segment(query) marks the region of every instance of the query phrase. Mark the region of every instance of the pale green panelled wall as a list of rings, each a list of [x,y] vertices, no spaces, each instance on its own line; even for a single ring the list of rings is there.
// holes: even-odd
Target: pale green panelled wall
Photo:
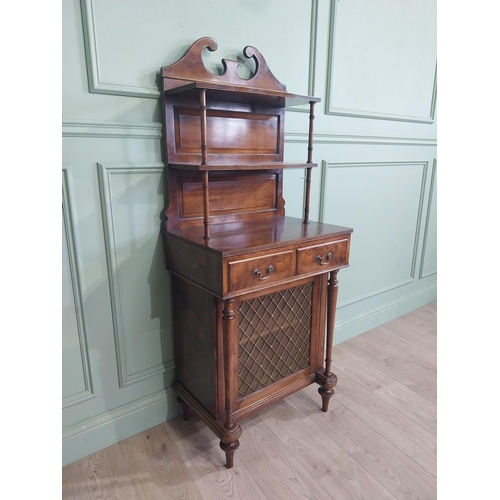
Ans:
[[[69,463],[177,415],[179,410],[171,385],[174,374],[170,286],[158,234],[164,200],[161,113],[157,78],[160,67],[175,62],[195,39],[209,35],[219,41],[219,50],[206,55],[206,66],[216,73],[222,58],[238,59],[245,45],[253,45],[263,53],[273,73],[292,92],[319,96],[323,100],[316,108],[314,160],[320,165],[313,172],[311,219],[353,227],[351,266],[339,274],[340,286],[335,342],[341,342],[436,299],[436,0],[380,0],[192,0],[64,0],[63,5],[63,403],[63,462]],[[287,161],[302,161],[306,158],[307,112],[300,110],[288,112],[285,132]],[[302,216],[304,172],[286,171],[284,191],[287,215]]]

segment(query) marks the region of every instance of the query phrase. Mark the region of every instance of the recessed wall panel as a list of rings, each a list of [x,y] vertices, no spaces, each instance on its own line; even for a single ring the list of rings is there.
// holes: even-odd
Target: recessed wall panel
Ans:
[[[72,275],[68,245],[68,234],[64,218],[63,216],[62,227],[62,333],[62,390],[63,402],[79,395],[87,391],[87,387],[85,375],[85,368],[82,362],[82,350],[80,328],[77,306],[75,299],[74,288],[75,284],[72,279]]]
[[[101,185],[104,213],[107,229],[108,261],[118,365],[121,386],[154,374],[163,369],[165,364],[171,360],[173,351],[170,338],[171,326],[171,307],[168,295],[163,252],[159,233],[161,212],[165,202],[161,168],[125,168],[100,165]]]
[[[212,53],[205,51],[204,58],[207,68],[216,74],[222,70],[221,58],[238,60],[242,49],[248,45],[255,46],[263,54],[276,77],[283,82],[294,82],[294,92],[307,94],[309,82],[310,30],[314,2],[301,0],[287,0],[286,5],[280,0],[255,0],[248,2],[190,0],[184,3],[160,0],[123,0],[119,2],[104,0],[82,0],[87,49],[94,89],[104,93],[157,97],[159,93],[156,79],[159,68],[176,62],[196,39],[209,36],[214,37],[219,45],[219,51]],[[248,78],[255,67],[252,60],[248,66],[242,64],[239,69],[240,77]],[[282,57],[284,49],[294,57]]]
[[[437,196],[436,175],[437,165],[435,160],[433,167],[430,188],[430,192],[427,210],[426,226],[424,236],[422,262],[421,266],[420,277],[425,277],[437,272]]]
[[[422,189],[426,166],[426,162],[390,163],[368,163],[324,164],[327,171],[324,193],[323,221],[329,223],[333,223],[354,228],[351,244],[350,267],[341,272],[342,285],[339,289],[339,300],[344,303],[363,299],[386,290],[409,283],[414,280],[418,231],[421,214]]]
[[[64,164],[62,171],[62,286],[61,290],[62,298],[62,314],[61,318],[62,334],[62,403],[64,409],[93,397],[87,339],[83,310],[82,292],[77,263],[77,253],[75,239],[75,224],[70,206],[70,188],[71,168],[70,164]]]
[[[351,0],[342,2],[332,1],[333,12],[329,75],[329,112],[355,116],[432,121],[436,60],[436,2],[432,0],[421,1],[401,0]]]

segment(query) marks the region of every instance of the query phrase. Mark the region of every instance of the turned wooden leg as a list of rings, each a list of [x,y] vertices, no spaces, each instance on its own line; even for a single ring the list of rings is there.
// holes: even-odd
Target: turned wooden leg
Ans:
[[[177,400],[181,405],[183,413],[183,419],[187,421],[189,419],[191,410],[190,411],[190,407],[181,399],[183,398],[177,397]]]
[[[225,452],[226,458],[226,468],[229,469],[233,467],[234,455],[235,450],[239,447],[240,443],[239,444],[239,440],[237,440],[229,443],[225,443],[222,441],[220,442],[220,446],[223,451]]]
[[[338,269],[330,273],[330,277],[328,285],[327,310],[327,329],[325,369],[321,369],[316,372],[316,382],[321,386],[318,391],[322,398],[322,412],[328,411],[329,400],[335,393],[334,388],[337,383],[337,376],[331,372],[333,341],[336,307],[338,292],[338,283],[337,279]]]
[[[323,413],[328,411],[329,401],[331,397],[335,394],[333,387],[328,387],[322,386],[318,388],[318,391],[322,398],[322,409]]]

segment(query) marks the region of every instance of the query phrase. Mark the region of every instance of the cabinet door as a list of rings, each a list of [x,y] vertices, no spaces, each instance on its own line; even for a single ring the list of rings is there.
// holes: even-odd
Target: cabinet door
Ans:
[[[312,381],[316,370],[323,356],[325,313],[325,283],[324,274],[291,283],[246,297],[238,303],[238,393],[239,411],[249,406],[280,398],[280,394],[289,387]]]

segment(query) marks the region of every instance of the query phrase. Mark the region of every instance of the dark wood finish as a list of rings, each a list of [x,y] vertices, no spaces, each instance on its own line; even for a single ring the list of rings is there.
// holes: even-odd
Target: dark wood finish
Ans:
[[[342,238],[334,241],[330,241],[326,243],[298,248],[297,272],[300,274],[316,271],[321,268],[325,271],[334,268],[342,267],[348,264],[349,248],[350,238]]]
[[[284,200],[282,194],[282,182],[283,176],[281,170],[248,171],[246,172],[210,172],[210,219],[212,226],[227,223],[271,218],[275,216],[284,214]],[[203,181],[200,173],[181,170],[170,167],[169,180],[170,205],[165,212],[166,218],[166,226],[171,230],[178,228],[197,227],[203,225],[204,208],[203,203]],[[239,190],[233,189],[236,183]]]
[[[329,400],[335,393],[334,388],[337,383],[337,376],[331,372],[332,359],[333,339],[335,319],[336,307],[338,292],[338,281],[337,279],[338,269],[330,273],[330,277],[328,287],[327,329],[325,369],[317,371],[317,381],[320,385],[318,391],[322,398],[322,412],[328,411]]]
[[[309,221],[311,169],[317,166],[312,160],[314,107],[319,98],[291,94],[273,75],[259,50],[249,46],[244,49],[244,57],[254,59],[256,70],[250,79],[242,79],[236,73],[238,62],[223,60],[224,72],[219,76],[207,71],[202,62],[202,50],[217,50],[215,39],[203,38],[194,43],[183,58],[176,63],[162,69],[169,200],[162,232],[167,268],[172,274],[176,360],[176,379],[173,387],[180,399],[185,419],[193,410],[220,439],[220,447],[225,452],[227,468],[231,468],[242,431],[239,421],[255,412],[315,382],[319,384],[323,411],[327,410],[337,378],[330,370],[337,295],[337,271],[349,265],[351,228]],[[310,104],[307,159],[305,163],[283,163],[285,105]],[[282,196],[284,168],[306,168],[304,220],[286,217]]]
[[[183,413],[183,419],[187,421],[189,419],[191,411],[189,406],[179,397],[177,397],[177,403],[178,401],[181,405]]]
[[[325,362],[325,370],[324,374],[326,378],[332,376],[331,368],[332,360],[333,338],[336,310],[336,306],[338,294],[338,279],[337,281],[338,269],[330,273],[330,277],[328,285],[328,303],[327,326],[327,343],[326,341],[327,350]]]
[[[253,58],[255,63],[256,69],[255,73],[251,79],[247,80],[240,78],[236,72],[240,62],[224,59],[222,61],[224,68],[222,75],[217,76],[207,70],[204,66],[202,59],[202,53],[204,49],[215,51],[218,47],[217,41],[209,37],[204,37],[193,43],[184,57],[176,63],[168,67],[163,67],[161,73],[163,77],[167,77],[192,80],[205,83],[210,81],[221,84],[243,85],[251,87],[255,89],[263,89],[269,91],[282,91],[286,90],[286,86],[278,81],[274,76],[268,66],[262,54],[254,47],[250,46],[246,46],[243,51],[244,56],[249,59]],[[187,78],[181,75],[189,75]]]
[[[173,316],[176,378],[206,409],[213,418],[217,418],[216,407],[216,369],[217,365],[215,329],[216,317],[216,305],[214,297],[196,287],[191,286],[183,280],[173,276],[172,285],[176,292],[173,296],[173,309],[178,313]],[[195,309],[190,305],[196,304]]]
[[[248,291],[265,289],[278,283],[289,282],[295,279],[324,273],[334,268],[342,268],[348,266],[348,254],[351,229],[347,228],[314,222],[304,225],[300,219],[285,217],[271,220],[212,225],[211,240],[203,241],[203,228],[192,228],[168,231],[163,231],[168,269],[207,290],[221,298],[240,296]],[[259,269],[263,278],[269,265],[277,266],[268,279],[262,280],[252,272]],[[333,258],[324,265],[316,259],[317,255],[325,257],[329,251],[333,251]],[[291,267],[287,264],[291,258]]]
[[[165,79],[164,84],[166,87],[165,94],[171,98],[179,94],[186,98],[196,97],[200,88],[207,88],[207,98],[214,101],[221,100],[234,103],[254,106],[265,106],[292,107],[307,104],[311,99],[320,102],[320,98],[289,93],[284,91],[270,91],[259,89],[255,89],[237,85],[226,85],[222,83],[202,82],[192,82],[188,84],[182,85],[181,80],[169,79]],[[167,85],[177,85],[177,86],[169,89]]]
[[[194,282],[202,289],[216,296],[222,297],[223,292],[223,273],[222,256],[214,252],[207,252],[205,248],[193,245],[181,238],[173,236],[171,233],[163,233],[163,246],[166,256],[166,267],[173,273],[182,277],[184,281]]]
[[[206,89],[201,88],[199,92],[200,104],[200,110],[201,110],[199,124],[201,133],[201,164],[206,166],[207,162],[207,114],[206,93]]]
[[[323,366],[324,350],[324,333],[325,331],[324,326],[326,322],[326,306],[324,299],[326,288],[324,284],[326,275],[324,273],[313,276],[313,294],[312,298],[313,310],[311,329],[311,332],[315,332],[315,334],[311,336],[310,359],[310,373],[313,374],[319,368]]]
[[[221,170],[260,169],[279,169],[280,179],[282,174],[284,134],[284,98],[290,98],[315,102],[316,98],[287,93],[285,86],[274,77],[262,55],[256,48],[248,46],[244,49],[245,57],[254,59],[256,70],[254,75],[248,80],[241,79],[236,72],[238,62],[223,60],[224,73],[218,77],[205,69],[202,60],[202,51],[206,48],[216,50],[217,42],[209,37],[197,40],[182,59],[171,66],[162,68],[163,77],[167,159],[170,164],[183,168],[203,170]],[[210,220],[209,176],[204,172],[202,181],[203,201],[203,220],[190,220],[191,224],[203,223],[205,240],[210,238],[210,222],[216,224],[222,221]],[[170,212],[178,212],[178,196],[171,196]],[[168,224],[172,213],[166,213],[166,227],[176,227],[179,218],[174,217],[173,226]],[[250,94],[251,100],[241,97]],[[278,209],[283,213],[282,204]],[[308,163],[312,163],[309,153]],[[269,98],[276,100],[269,103]]]
[[[200,122],[199,111],[195,108],[188,107],[189,101],[185,101],[185,106],[178,105],[174,106],[175,150],[177,154],[190,154],[199,152],[200,142],[197,136],[201,126],[205,139],[202,150],[206,153],[217,154],[230,154],[245,153],[249,155],[276,155],[280,154],[279,143],[280,123],[282,119],[280,109],[271,114],[267,108],[260,113],[254,110],[250,113],[249,107],[236,106],[232,105],[230,110],[219,109],[220,103],[209,102],[211,106],[208,110],[205,97],[202,106],[203,118]],[[231,128],[231,143],[227,143],[224,136],[218,132],[221,127]],[[208,151],[207,137],[211,139]],[[207,164],[206,157],[204,163],[202,158],[202,164]],[[203,88],[200,92],[205,92]]]
[[[176,380],[172,386],[175,391],[186,403],[206,424],[224,443],[229,443],[239,440],[237,439],[241,436],[242,430],[238,422],[230,429],[226,428],[224,425],[224,417],[215,420],[212,415],[209,414],[204,406],[180,383]]]
[[[239,222],[219,224],[212,227],[211,240],[205,243],[202,238],[203,232],[202,227],[191,227],[184,229],[173,228],[163,232],[166,236],[179,237],[194,246],[200,247],[227,257],[251,251],[268,250],[294,245],[298,248],[304,248],[321,244],[334,240],[349,238],[352,229],[340,226],[311,221],[307,226],[300,219],[284,216],[261,220],[251,220]],[[325,272],[324,266],[319,266],[322,272]]]
[[[213,164],[225,164],[242,165],[246,163],[254,163],[283,162],[284,116],[284,109],[278,106],[270,108],[254,103],[245,104],[228,101],[214,100],[208,90],[206,94],[206,166]],[[183,165],[202,164],[201,145],[201,124],[199,95],[190,97],[182,94],[165,97],[165,105],[167,153],[169,163]]]
[[[207,164],[207,116],[206,93],[206,89],[200,89],[200,120],[201,142],[201,165],[204,166]],[[204,239],[210,239],[209,230],[209,196],[208,173],[206,170],[203,174],[203,181],[202,185],[203,191],[203,212],[204,234]]]
[[[239,444],[237,436],[232,432],[240,426],[233,418],[234,410],[237,404],[237,379],[238,375],[237,366],[238,361],[237,350],[237,313],[234,309],[234,299],[224,300],[223,321],[224,364],[225,417],[224,426],[226,433],[221,439],[220,446],[225,453],[226,457],[226,467],[229,468],[233,467],[233,461],[234,451],[238,448]]]
[[[234,454],[235,450],[240,446],[239,440],[234,441],[227,443],[221,440],[220,445],[221,449],[225,452],[226,460],[226,468],[232,468],[234,463]]]
[[[280,252],[268,253],[264,255],[250,258],[247,256],[240,260],[232,260],[228,262],[228,267],[229,283],[228,287],[230,292],[236,291],[257,286],[261,287],[262,282],[266,280],[266,284],[289,278],[295,274],[295,253],[291,249]]]
[[[263,98],[263,102],[269,103],[271,98],[289,98],[291,103],[301,104],[305,101],[320,102],[319,98],[308,96],[303,96],[286,92],[286,86],[276,79],[269,68],[262,54],[254,47],[248,46],[244,48],[243,53],[246,58],[254,58],[256,69],[254,75],[249,79],[243,79],[237,75],[237,69],[240,63],[232,60],[222,59],[224,71],[221,75],[215,75],[206,69],[203,63],[202,56],[203,50],[215,51],[218,47],[216,40],[209,37],[204,37],[193,43],[183,58],[170,66],[162,68],[161,73],[164,83],[163,88],[165,92],[170,93],[184,92],[194,88],[204,88],[214,90],[219,90],[225,100],[228,93],[249,94]],[[243,96],[238,96],[236,102],[245,102]]]
[[[302,164],[298,163],[268,162],[257,162],[244,164],[220,163],[215,163],[211,163],[206,165],[198,164],[191,164],[171,163],[169,164],[171,168],[186,170],[203,171],[235,171],[246,170],[255,171],[269,170],[299,168],[305,168],[310,169],[318,166],[315,164],[310,164],[306,163]]]
[[[203,190],[203,212],[204,234],[204,239],[210,239],[209,228],[209,193],[208,174],[208,170],[203,173],[203,182],[202,186]]]
[[[225,410],[226,416],[224,426],[229,429],[235,426],[233,419],[233,412],[236,405],[237,354],[237,335],[236,331],[237,325],[237,320],[235,322],[234,299],[224,300],[223,321],[224,345],[224,359],[225,401]]]

